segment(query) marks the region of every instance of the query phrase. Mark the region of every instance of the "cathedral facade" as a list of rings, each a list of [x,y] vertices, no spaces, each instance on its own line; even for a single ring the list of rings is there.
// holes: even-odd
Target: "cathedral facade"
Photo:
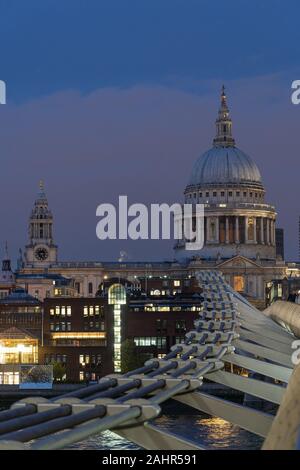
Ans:
[[[189,182],[184,191],[184,203],[204,204],[204,247],[198,252],[186,251],[184,238],[175,245],[174,260],[167,262],[151,262],[147,263],[129,262],[110,263],[98,261],[94,262],[76,262],[60,261],[58,257],[58,249],[53,236],[53,217],[48,205],[47,199],[42,183],[30,216],[29,225],[29,239],[24,254],[19,261],[17,275],[17,283],[27,289],[29,293],[41,299],[57,295],[95,296],[100,286],[106,279],[119,278],[126,279],[138,287],[142,280],[158,277],[171,280],[173,288],[178,280],[178,292],[181,278],[193,277],[198,269],[219,269],[233,288],[243,294],[259,307],[264,306],[266,288],[271,281],[285,277],[287,270],[284,260],[276,255],[275,233],[276,215],[275,208],[265,201],[265,190],[258,167],[252,159],[236,146],[232,133],[232,125],[225,92],[223,87],[219,110],[216,122],[216,135],[211,149],[207,151],[195,162]]]

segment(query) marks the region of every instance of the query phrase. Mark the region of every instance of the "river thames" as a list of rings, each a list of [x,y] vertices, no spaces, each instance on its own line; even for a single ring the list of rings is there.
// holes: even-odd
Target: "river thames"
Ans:
[[[224,450],[228,449],[245,450],[255,450],[260,449],[263,442],[263,439],[225,421],[217,417],[211,417],[202,413],[197,413],[181,415],[177,414],[167,414],[162,416],[156,420],[157,425],[174,433],[187,438],[209,449],[220,449]],[[141,448],[109,431],[106,431],[83,442],[78,443],[69,447],[70,449],[87,450],[136,450]]]

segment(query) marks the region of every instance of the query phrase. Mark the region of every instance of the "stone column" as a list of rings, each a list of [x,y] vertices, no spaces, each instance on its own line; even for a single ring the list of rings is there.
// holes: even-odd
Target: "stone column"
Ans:
[[[227,245],[229,242],[229,219],[230,218],[226,217],[226,237],[225,239]]]
[[[217,216],[216,219],[216,243],[219,243],[220,236],[219,235],[219,216]]]
[[[206,242],[209,243],[210,241],[210,235],[209,231],[210,227],[210,217],[206,217]]]
[[[267,231],[266,229],[267,234],[267,238],[266,242],[269,246],[270,244],[270,220],[271,219],[267,218]]]
[[[265,243],[264,238],[264,220],[262,216],[260,219],[260,228],[261,240],[261,244],[264,244]]]
[[[240,242],[239,237],[239,218],[237,215],[235,218],[235,243],[238,244]]]
[[[248,218],[246,215],[245,220],[245,243],[248,243]]]
[[[256,217],[253,218],[253,223],[254,239],[254,243],[257,243],[257,239],[256,224]]]
[[[273,220],[271,220],[271,243],[274,247],[275,243],[275,221]]]

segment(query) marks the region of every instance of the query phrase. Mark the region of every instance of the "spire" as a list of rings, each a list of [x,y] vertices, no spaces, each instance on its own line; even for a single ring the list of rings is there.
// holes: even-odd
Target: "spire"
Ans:
[[[6,240],[5,245],[5,256],[3,260],[2,261],[2,271],[11,271],[11,262],[8,253],[8,243]]]
[[[232,136],[232,122],[229,113],[229,109],[227,103],[227,99],[224,86],[223,84],[221,94],[221,101],[217,119],[216,120],[216,136],[212,143],[216,147],[235,147],[235,141]]]
[[[38,199],[46,199],[46,196],[44,188],[44,182],[45,181],[41,180],[39,182],[39,192]]]

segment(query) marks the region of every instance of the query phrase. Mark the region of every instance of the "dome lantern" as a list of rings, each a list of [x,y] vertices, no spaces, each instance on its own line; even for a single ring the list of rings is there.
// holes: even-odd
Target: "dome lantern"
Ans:
[[[223,84],[221,95],[221,103],[218,114],[218,118],[216,120],[216,136],[212,143],[216,147],[235,147],[235,141],[232,135],[232,121],[229,114],[229,109],[227,103],[227,98],[225,92],[225,88]]]

